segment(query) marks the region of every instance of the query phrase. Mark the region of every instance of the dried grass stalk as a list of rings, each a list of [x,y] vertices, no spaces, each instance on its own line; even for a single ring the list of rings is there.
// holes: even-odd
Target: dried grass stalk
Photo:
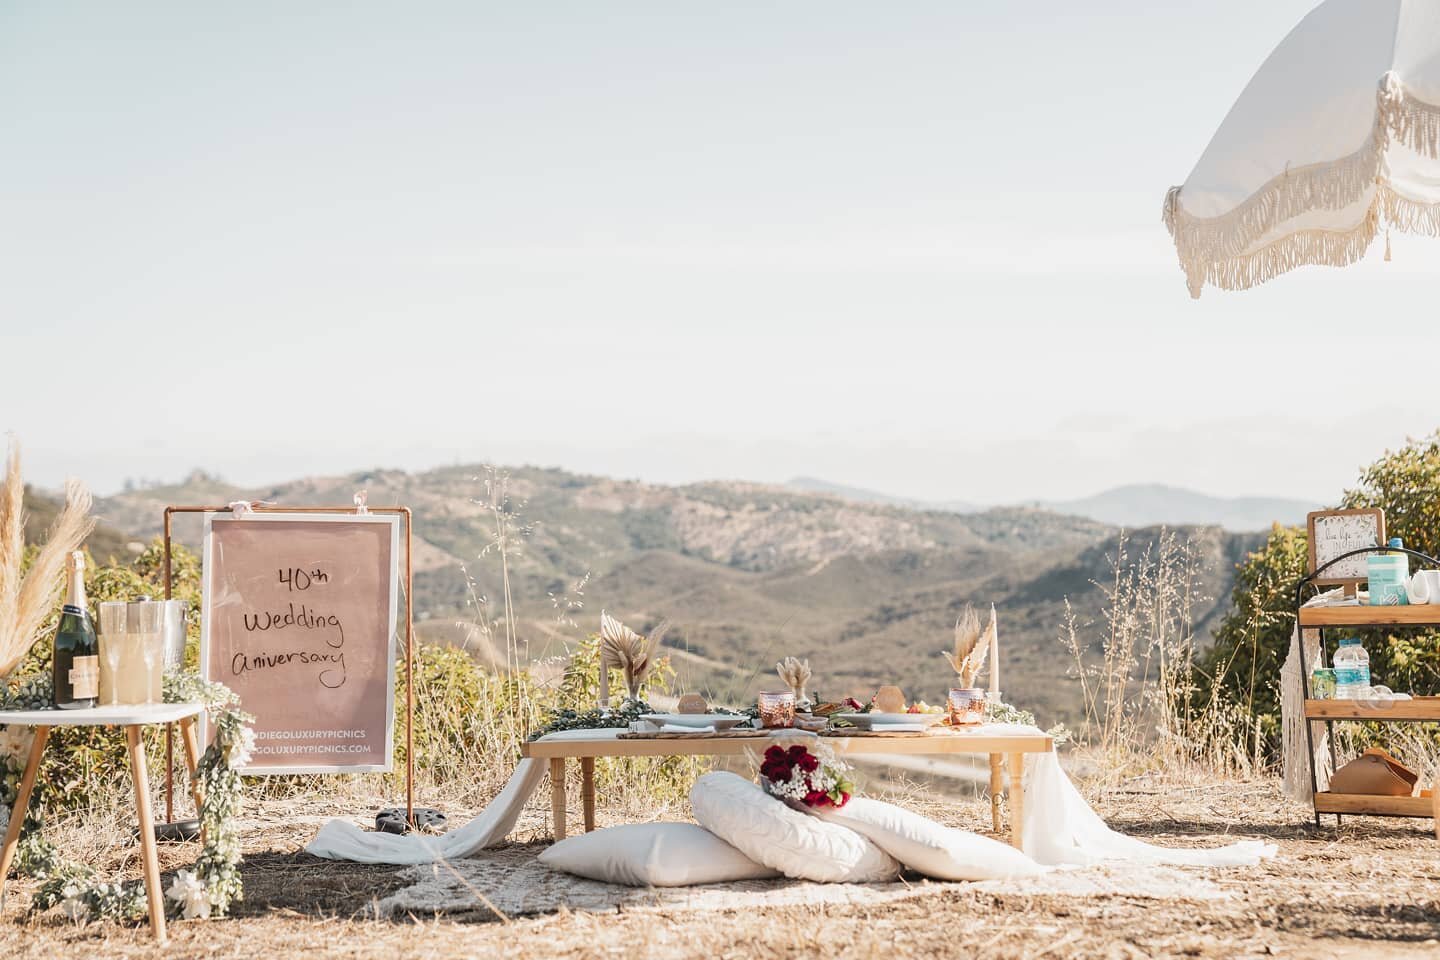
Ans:
[[[953,654],[950,650],[942,652],[958,675],[962,687],[973,688],[987,658],[989,645],[989,631],[995,628],[993,616],[989,629],[982,633],[979,616],[972,605],[968,604],[956,622]]]
[[[90,514],[92,498],[82,484],[75,480],[67,481],[64,504],[28,571],[21,572],[25,553],[23,500],[24,492],[18,444],[11,443],[8,453],[4,483],[0,487],[0,678],[8,676],[25,656],[37,638],[40,627],[62,590],[66,556],[80,548],[93,529],[96,522]]]
[[[643,637],[603,611],[601,617],[601,656],[602,670],[613,664],[621,669],[629,696],[633,699],[639,700],[641,688],[653,664],[653,655],[669,626],[668,621],[663,621],[653,629],[647,637]]]

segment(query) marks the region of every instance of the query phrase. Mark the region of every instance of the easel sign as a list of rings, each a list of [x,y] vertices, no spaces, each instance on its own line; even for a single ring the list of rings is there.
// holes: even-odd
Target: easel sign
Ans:
[[[1386,532],[1384,510],[1363,508],[1315,511],[1307,514],[1307,528],[1309,573],[1313,574],[1332,560],[1352,551],[1385,546]],[[1342,559],[1325,569],[1324,574],[1312,582],[1320,586],[1343,586],[1347,595],[1354,595],[1359,584],[1368,580],[1367,555],[1361,554]]]
[[[246,775],[390,771],[393,761],[394,705],[401,517],[395,514],[249,511],[204,514],[200,664],[203,677],[224,684],[238,695],[243,709],[255,716],[256,745],[251,762],[242,770]]]

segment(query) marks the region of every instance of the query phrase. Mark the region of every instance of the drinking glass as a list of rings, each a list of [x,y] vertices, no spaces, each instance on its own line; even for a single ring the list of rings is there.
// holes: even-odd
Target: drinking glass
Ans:
[[[948,693],[948,703],[950,710],[952,725],[978,725],[984,722],[986,706],[986,694],[983,689],[973,688],[951,688]]]
[[[757,701],[759,716],[763,727],[769,729],[789,728],[794,725],[796,705],[796,697],[793,689],[781,692],[760,692]]]
[[[128,629],[140,647],[140,655],[145,667],[145,704],[150,705],[157,703],[154,680],[157,669],[163,662],[163,636],[165,612],[165,605],[160,602],[147,600],[130,604]]]
[[[118,678],[126,641],[126,614],[127,604],[123,601],[106,601],[98,604],[100,633],[99,638],[100,651],[108,674],[108,704],[113,705],[119,704],[119,689]],[[102,686],[106,678],[102,677]]]

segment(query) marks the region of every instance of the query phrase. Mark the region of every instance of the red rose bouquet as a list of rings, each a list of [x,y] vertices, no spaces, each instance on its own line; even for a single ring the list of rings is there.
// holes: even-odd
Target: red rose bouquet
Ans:
[[[828,746],[818,742],[812,745],[798,743],[787,746],[771,746],[766,750],[760,769],[761,784],[771,795],[799,807],[845,806],[856,788],[848,775],[851,768],[837,758]]]

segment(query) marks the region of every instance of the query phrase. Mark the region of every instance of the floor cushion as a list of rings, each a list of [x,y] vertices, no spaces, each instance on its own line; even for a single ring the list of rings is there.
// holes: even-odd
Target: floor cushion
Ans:
[[[574,836],[554,843],[539,855],[540,861],[553,869],[604,882],[633,886],[671,887],[777,877],[779,873],[754,861],[709,832],[695,824],[659,822],[612,827]]]
[[[758,785],[730,772],[712,772],[699,778],[689,794],[694,816],[702,826],[753,860],[793,878],[822,882],[887,882],[898,878],[899,864],[876,845],[844,825],[830,823],[794,809],[765,793]]]
[[[842,825],[864,836],[904,865],[929,877],[944,880],[973,881],[1027,877],[1046,872],[1046,868],[1012,846],[977,834],[945,826],[916,813],[886,802],[856,797],[840,809],[820,808],[815,814],[832,825]]]

